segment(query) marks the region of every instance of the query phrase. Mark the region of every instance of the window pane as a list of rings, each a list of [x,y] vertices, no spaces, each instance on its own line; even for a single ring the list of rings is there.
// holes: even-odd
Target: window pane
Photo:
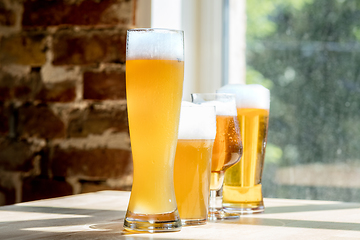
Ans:
[[[263,178],[264,197],[273,197],[360,201],[360,43],[360,0],[248,0],[247,5],[247,83],[259,83],[271,89],[271,102],[268,141]]]

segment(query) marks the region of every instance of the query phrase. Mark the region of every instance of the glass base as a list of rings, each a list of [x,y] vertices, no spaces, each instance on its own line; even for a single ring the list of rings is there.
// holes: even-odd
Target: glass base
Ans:
[[[139,214],[133,213],[129,211],[127,212],[126,217],[124,221],[124,229],[128,231],[135,232],[148,232],[152,233],[159,232],[163,232],[180,231],[182,226],[177,209],[174,212],[162,214]]]
[[[182,225],[183,226],[199,225],[203,225],[206,224],[207,220],[205,219],[181,219]]]
[[[98,223],[89,225],[90,230],[91,229],[104,231],[108,232],[117,233],[121,234],[123,230],[124,219],[122,217],[121,219],[111,220],[112,221],[102,222]]]
[[[224,211],[228,212],[229,213],[248,214],[252,214],[265,212],[264,211],[264,205],[262,200],[261,202],[239,203],[228,203],[224,204]]]
[[[231,220],[240,218],[240,215],[237,213],[231,213],[227,212],[222,209],[218,209],[214,210],[209,210],[208,219],[209,221],[226,220]]]
[[[210,190],[209,206],[208,217],[208,221],[225,220],[237,219],[241,216],[240,215],[236,213],[229,213],[224,211],[223,205],[222,188],[221,188],[217,190]]]

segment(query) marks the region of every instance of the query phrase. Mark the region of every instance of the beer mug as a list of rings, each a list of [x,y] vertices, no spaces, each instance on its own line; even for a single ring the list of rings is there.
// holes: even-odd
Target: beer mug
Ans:
[[[124,229],[132,231],[156,232],[171,231],[178,231],[182,228],[177,208],[173,182],[173,171],[178,132],[179,120],[184,74],[184,44],[183,31],[160,29],[133,29],[127,31],[126,68],[126,85],[127,103],[130,137],[134,166],[132,191],[124,223]]]
[[[209,213],[208,216],[209,220],[217,220],[239,218],[239,215],[225,212],[222,205],[222,190],[225,170],[239,161],[242,154],[242,145],[239,127],[237,118],[235,97],[233,94],[217,93],[192,93],[192,102],[198,104],[206,106],[215,106],[216,112],[216,122],[217,128],[212,157],[210,193]]]
[[[226,211],[235,212],[243,214],[260,212],[264,212],[264,208],[261,182],[267,138],[270,101],[270,91],[261,85],[249,84],[251,85],[229,84],[219,89],[217,92],[226,93],[232,93],[236,94],[237,112],[243,143],[244,146],[242,160],[227,170],[225,174],[223,193],[223,204]]]
[[[216,119],[215,108],[212,106],[203,106],[192,104],[187,102],[183,102],[180,115],[179,132],[175,158],[174,175],[174,183],[176,199],[179,213],[183,225],[196,225],[205,224],[207,219],[208,209],[211,163],[211,159],[216,131]]]

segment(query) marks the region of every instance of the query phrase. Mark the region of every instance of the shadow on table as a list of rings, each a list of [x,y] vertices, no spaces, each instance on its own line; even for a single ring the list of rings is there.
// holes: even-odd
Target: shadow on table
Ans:
[[[149,234],[134,234],[123,231],[123,221],[126,212],[117,210],[87,209],[35,206],[18,206],[1,207],[0,211],[6,211],[30,213],[41,213],[39,219],[12,221],[14,220],[0,219],[0,239],[23,239],[24,236],[31,235],[32,239],[48,239],[50,234],[52,239],[72,239],[76,240],[83,239],[122,239],[141,240],[145,238],[158,239],[166,239],[166,233],[160,237]],[[356,209],[360,208],[360,204],[344,203],[334,204],[321,204],[317,205],[313,204],[296,206],[276,207],[267,207],[264,214],[241,216],[239,220],[233,221],[223,221],[220,223],[226,223],[246,225],[302,228],[336,230],[343,230],[360,231],[360,223],[301,220],[271,218],[268,214],[284,213],[307,212],[314,212],[314,214],[321,214],[321,211],[347,209]],[[60,214],[58,217],[54,214]],[[47,216],[46,213],[52,214]]]
[[[335,203],[333,204],[311,204],[295,206],[273,207],[266,207],[264,213],[257,214],[251,215],[242,215],[239,220],[229,221],[220,221],[223,223],[232,223],[250,225],[276,226],[281,227],[294,227],[314,229],[342,230],[360,231],[360,223],[342,222],[321,221],[305,220],[286,219],[270,218],[266,215],[272,214],[285,213],[308,212],[314,212],[314,214],[321,214],[321,211],[335,210],[356,209],[360,209],[360,203]]]
[[[135,240],[142,240],[146,239],[157,240],[183,240],[183,238],[166,237],[165,235],[170,234],[172,233],[162,233],[160,237],[159,235],[155,236],[151,234],[134,234],[130,235],[118,233],[108,232],[77,232],[79,233],[70,234],[66,235],[64,234],[60,236],[51,237],[52,240],[60,240],[64,239],[69,240],[87,240],[91,239],[112,240],[118,239]],[[186,238],[186,240],[190,240],[192,239]]]
[[[10,239],[23,236],[27,236],[27,232],[32,234],[35,232],[43,233],[47,231],[54,232],[59,231],[55,228],[63,227],[67,227],[93,224],[99,222],[103,222],[112,219],[122,222],[126,211],[109,210],[68,208],[59,207],[17,206],[5,206],[0,209],[0,211],[20,212],[24,212],[24,218],[26,213],[37,213],[41,214],[38,219],[24,220],[17,220],[17,221],[5,219],[0,219],[0,239]],[[59,214],[59,216],[54,215],[52,214]]]
[[[355,209],[359,209],[360,207],[360,203],[335,203],[333,204],[308,204],[296,206],[290,206],[270,207],[266,207],[265,205],[265,212],[261,214],[287,213],[300,212],[321,211],[334,210]]]
[[[50,235],[52,239],[105,239],[129,239],[133,240],[149,238],[149,234],[132,233],[124,231],[123,226],[124,217],[127,212],[117,210],[83,209],[73,208],[34,206],[5,206],[0,209],[0,212],[5,211],[31,213],[52,214],[59,214],[58,218],[53,215],[39,215],[39,219],[24,220],[14,221],[15,220],[0,219],[0,239],[48,239]],[[151,237],[152,240],[161,239],[166,240],[166,238],[157,238]]]
[[[358,223],[331,222],[327,221],[321,221],[299,220],[282,219],[268,218],[259,218],[245,217],[241,217],[237,223],[240,224],[254,225],[271,226],[283,227],[302,228],[316,229],[339,230],[343,230],[360,231],[360,224]]]

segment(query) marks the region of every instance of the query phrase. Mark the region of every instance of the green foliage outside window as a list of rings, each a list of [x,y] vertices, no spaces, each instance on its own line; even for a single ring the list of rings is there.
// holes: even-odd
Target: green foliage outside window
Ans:
[[[264,177],[269,182],[264,184],[265,188],[276,184],[273,180],[273,175],[277,168],[283,167],[317,163],[328,164],[344,163],[356,167],[360,167],[360,27],[360,0],[248,0],[247,8],[247,83],[260,83],[271,90],[270,122],[265,162]],[[267,192],[268,196],[289,197],[281,187]],[[359,201],[358,197],[354,197],[353,191],[349,197],[339,198],[334,197],[335,200]],[[328,198],[327,194],[320,195],[320,189],[306,198]],[[356,188],[351,190],[359,192]]]

